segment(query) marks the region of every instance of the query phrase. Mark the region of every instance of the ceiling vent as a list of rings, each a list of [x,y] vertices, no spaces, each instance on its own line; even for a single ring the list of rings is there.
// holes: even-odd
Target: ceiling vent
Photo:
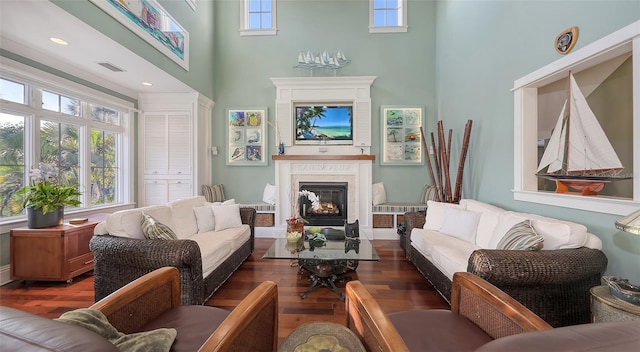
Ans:
[[[106,62],[100,62],[98,64],[114,72],[124,72],[126,71],[110,63]]]

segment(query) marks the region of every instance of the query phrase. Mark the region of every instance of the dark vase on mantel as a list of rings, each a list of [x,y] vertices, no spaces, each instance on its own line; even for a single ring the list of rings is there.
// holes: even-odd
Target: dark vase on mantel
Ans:
[[[64,211],[64,207],[60,207],[56,210],[43,215],[42,208],[35,209],[33,208],[26,208],[27,216],[27,227],[33,229],[51,227],[63,224]]]

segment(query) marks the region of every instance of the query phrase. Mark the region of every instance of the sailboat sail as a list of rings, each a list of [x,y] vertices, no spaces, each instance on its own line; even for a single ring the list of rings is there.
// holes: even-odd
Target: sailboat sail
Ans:
[[[569,76],[570,81],[569,116],[564,117],[568,102],[566,100],[547,147],[544,153],[538,168],[538,172],[548,166],[546,175],[560,171],[559,175],[571,172],[597,173],[601,171],[622,170],[623,166],[594,114],[590,109],[571,72]],[[569,132],[567,137],[567,128]]]

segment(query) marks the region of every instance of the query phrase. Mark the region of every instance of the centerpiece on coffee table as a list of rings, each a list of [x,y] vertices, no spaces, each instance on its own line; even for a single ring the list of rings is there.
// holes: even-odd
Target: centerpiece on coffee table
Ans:
[[[292,207],[292,212],[290,217],[286,220],[287,224],[287,233],[298,232],[304,235],[304,225],[309,222],[303,218],[300,214],[299,209],[299,201],[300,197],[307,197],[312,204],[312,209],[317,210],[320,205],[320,200],[318,196],[313,192],[306,190],[302,190],[297,193],[296,198],[291,201]]]

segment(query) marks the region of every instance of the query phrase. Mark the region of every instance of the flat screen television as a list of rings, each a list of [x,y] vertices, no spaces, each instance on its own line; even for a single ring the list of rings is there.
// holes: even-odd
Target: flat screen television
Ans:
[[[350,101],[346,103],[332,103],[328,104],[308,103],[294,103],[295,123],[295,144],[328,144],[349,145],[353,145],[353,105]]]

